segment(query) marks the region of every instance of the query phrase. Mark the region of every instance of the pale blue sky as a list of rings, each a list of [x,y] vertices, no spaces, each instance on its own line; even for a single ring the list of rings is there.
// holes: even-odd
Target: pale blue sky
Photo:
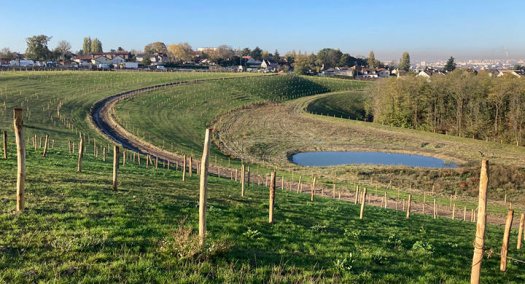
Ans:
[[[25,38],[38,34],[45,34],[53,37],[49,47],[53,48],[59,40],[68,40],[76,51],[80,48],[84,36],[99,37],[105,50],[121,46],[127,49],[142,49],[148,42],[161,41],[167,43],[189,42],[194,48],[227,44],[237,48],[258,46],[271,52],[277,49],[282,53],[291,50],[316,51],[324,47],[338,48],[353,55],[366,55],[372,49],[378,58],[383,60],[398,59],[404,50],[409,51],[413,59],[426,59],[447,58],[452,55],[458,58],[504,58],[507,54],[514,58],[525,58],[525,33],[522,23],[525,6],[525,1],[515,0],[494,1],[488,0],[387,0],[365,1],[342,0],[324,1],[302,0],[224,0],[181,1],[95,0],[0,0],[0,48],[7,47],[22,53],[25,49]]]

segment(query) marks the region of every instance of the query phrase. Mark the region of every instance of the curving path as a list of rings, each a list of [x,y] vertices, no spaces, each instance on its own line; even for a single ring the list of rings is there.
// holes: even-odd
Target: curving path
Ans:
[[[182,164],[184,157],[165,150],[143,140],[128,131],[118,123],[113,109],[116,104],[123,100],[149,92],[163,88],[187,84],[197,84],[206,81],[232,79],[234,78],[217,78],[215,79],[204,79],[181,81],[156,85],[119,93],[96,102],[90,110],[90,122],[95,129],[101,134],[114,142],[123,146],[124,148],[140,154],[158,158],[159,162]],[[316,186],[314,190],[316,196],[330,197],[353,202],[356,200],[356,193],[328,188],[321,186]],[[311,185],[293,181],[285,181],[284,178],[276,178],[277,187],[287,190],[311,194]],[[400,200],[388,199],[385,206],[383,196],[368,196],[367,205],[395,209],[401,209]],[[238,180],[239,176],[238,169],[221,167],[210,164],[209,173],[220,177]],[[248,177],[248,183],[252,183],[260,185],[268,183],[267,176],[253,175]],[[428,205],[426,212],[423,205],[412,203],[412,212],[431,215],[431,211]],[[437,215],[442,216],[449,216],[450,211],[440,207],[437,211]],[[199,160],[195,160],[192,165],[192,169],[199,170]],[[294,112],[304,110],[304,105],[295,106]],[[498,218],[490,218],[489,222],[494,223],[502,223]],[[322,94],[318,96],[329,95],[327,94]],[[470,214],[466,215],[470,218]]]

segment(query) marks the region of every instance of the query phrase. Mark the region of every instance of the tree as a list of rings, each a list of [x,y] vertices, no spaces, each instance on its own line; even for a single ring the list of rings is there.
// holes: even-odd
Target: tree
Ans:
[[[279,62],[281,59],[280,55],[277,49],[276,49],[274,53],[272,58],[274,59],[272,60]]]
[[[193,51],[191,46],[187,43],[180,43],[178,44],[172,44],[167,47],[168,53],[172,61],[183,62],[191,61],[193,58]]]
[[[262,51],[261,55],[262,59],[269,59],[270,57],[270,55],[268,51],[264,50],[265,51]]]
[[[410,69],[410,56],[408,52],[404,52],[402,55],[398,68],[401,70],[407,71],[407,73]]]
[[[125,52],[125,49],[119,46],[117,49],[117,52]]]
[[[456,69],[456,65],[454,57],[451,56],[447,61],[444,67],[445,71],[450,72],[455,70]]]
[[[61,59],[65,59],[69,57],[71,49],[71,44],[67,41],[64,40],[60,41],[54,51],[55,54]]]
[[[91,52],[94,53],[101,53],[103,52],[102,45],[101,41],[97,38],[96,38],[92,40],[91,47]]]
[[[320,66],[324,66],[325,70],[326,69],[338,66],[339,63],[343,54],[340,50],[336,49],[326,48],[320,50],[317,54],[317,64]]]
[[[11,52],[12,51],[8,48],[2,48],[4,49],[0,50],[0,58],[2,58],[6,60],[13,60],[15,57],[15,53]]]
[[[142,63],[144,66],[148,66],[151,65],[151,61],[150,57],[146,55],[143,59],[142,62]]]
[[[251,57],[256,60],[262,60],[262,50],[258,47],[257,47],[253,49],[250,54]]]
[[[377,66],[374,52],[372,51],[370,51],[367,61],[368,63],[368,67],[372,69],[376,68]]]
[[[311,56],[298,54],[294,57],[294,73],[301,75],[307,74],[311,72],[315,67],[315,63],[316,59],[314,54],[310,55]]]
[[[144,47],[144,52],[147,54],[151,54],[160,53],[167,54],[168,52],[166,45],[162,42],[154,42],[149,44]]]
[[[92,41],[90,37],[85,37],[83,40],[83,49],[82,47],[83,54],[88,54],[92,53],[91,49],[92,43]]]
[[[252,51],[248,48],[244,48],[243,50],[242,48],[241,55],[244,56],[249,56],[251,52]]]
[[[48,59],[50,55],[50,52],[48,48],[48,43],[51,39],[51,37],[44,35],[36,35],[38,36],[33,36],[26,39],[27,46],[26,53],[26,58],[34,60],[40,60],[42,61]]]

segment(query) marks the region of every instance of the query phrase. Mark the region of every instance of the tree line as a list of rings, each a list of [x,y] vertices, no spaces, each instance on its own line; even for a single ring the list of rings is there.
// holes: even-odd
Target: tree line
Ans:
[[[509,74],[499,77],[495,77],[486,72],[472,72],[465,70],[457,69],[444,75],[433,75],[430,80],[413,76],[383,80],[371,86],[369,90],[369,101],[367,109],[373,116],[375,122],[399,127],[412,128],[465,137],[522,145],[525,137],[525,80]]]

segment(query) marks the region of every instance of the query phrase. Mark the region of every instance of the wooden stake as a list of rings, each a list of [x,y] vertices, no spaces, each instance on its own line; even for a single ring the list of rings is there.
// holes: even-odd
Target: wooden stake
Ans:
[[[108,148],[104,147],[102,149],[103,154],[102,152],[103,156],[102,154],[102,160],[105,162],[107,158],[107,149]]]
[[[368,189],[364,188],[362,196],[360,212],[360,219],[363,219],[364,215],[364,211],[366,200],[366,196],[367,190]]]
[[[44,159],[47,155],[47,152],[49,144],[49,135],[46,134],[45,137],[44,148],[42,153],[42,157],[44,157]]]
[[[483,257],[483,253],[485,240],[486,211],[487,199],[487,190],[489,179],[488,171],[489,169],[489,163],[486,159],[482,161],[480,176],[479,196],[478,207],[478,217],[476,231],[476,236],[474,242],[474,249],[472,266],[471,271],[471,284],[479,284],[480,280],[481,265]]]
[[[313,177],[313,180],[311,190],[311,202],[315,201],[314,200],[315,191],[316,181],[316,177]]]
[[[272,171],[271,174],[270,178],[269,197],[269,223],[273,225],[274,219],[273,217],[274,213],[275,191],[276,180],[276,175],[275,171]]]
[[[514,211],[511,208],[508,212],[506,219],[505,227],[502,246],[500,256],[501,254],[500,265],[500,271],[505,272],[507,269],[507,265],[508,245],[510,237],[510,232],[512,225]]]
[[[186,162],[187,158],[185,154],[183,157],[182,173],[182,181],[185,181],[186,169]]]
[[[23,132],[23,116],[21,108],[14,108],[14,126],[15,138],[17,150],[17,179],[16,202],[16,211],[21,213],[24,209],[25,201],[24,197],[25,185],[25,178],[26,174],[25,169],[25,146]]]
[[[406,215],[406,219],[409,219],[410,218],[411,210],[411,194],[408,195],[407,208]]]
[[[332,198],[335,199],[336,197],[336,187],[335,183],[333,183],[332,194]]]
[[[386,209],[388,206],[388,199],[386,191],[384,193],[384,208]]]
[[[188,171],[189,177],[192,177],[193,169],[193,157],[191,156],[189,157],[188,166]]]
[[[455,218],[455,206],[456,208],[455,202],[453,203],[452,214],[451,219],[454,220]]]
[[[518,230],[518,234],[517,247],[518,250],[521,249],[522,245],[523,235],[523,231],[525,223],[525,213],[521,213],[520,218],[520,222]]]
[[[127,155],[127,151],[124,149],[123,148],[122,157],[122,166],[124,167],[126,164]]]
[[[200,245],[203,246],[205,242],[206,228],[206,220],[207,186],[207,181],[209,160],[208,158],[210,146],[210,139],[211,129],[206,129],[204,143],[203,152],[200,165],[201,166],[200,173],[200,182],[199,193],[200,191],[199,200],[199,229]]]
[[[113,156],[113,190],[117,190],[118,188],[118,183],[117,178],[118,174],[119,162],[119,157],[120,147],[119,147],[116,145],[114,145]]]
[[[82,135],[80,135],[79,148],[78,146],[79,152],[78,150],[77,168],[77,172],[81,172],[82,170],[82,161],[84,150],[84,140]]]
[[[433,218],[436,219],[437,217],[436,204],[436,200],[434,197],[433,202]]]
[[[240,172],[241,174],[240,178],[241,184],[241,197],[244,197],[245,191],[245,165],[243,164],[242,163]]]
[[[422,213],[425,214],[426,199],[426,192],[424,192],[424,197],[422,209]]]
[[[7,131],[4,130],[3,133],[3,159],[7,159],[7,146],[8,138]]]
[[[463,215],[463,221],[466,221],[466,214],[467,210],[465,205]]]
[[[72,149],[72,144],[71,140],[68,140],[68,148],[70,156],[72,153],[73,155],[73,149],[72,151],[73,147]]]

